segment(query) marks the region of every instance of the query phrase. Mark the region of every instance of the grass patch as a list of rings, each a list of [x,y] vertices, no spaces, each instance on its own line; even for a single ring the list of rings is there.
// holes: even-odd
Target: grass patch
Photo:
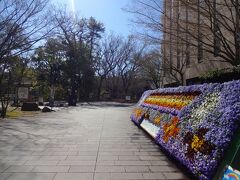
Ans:
[[[20,108],[16,108],[18,109],[11,107],[9,107],[7,111],[6,116],[8,118],[17,118],[22,116],[23,114],[23,113]]]
[[[18,108],[14,107],[9,107],[6,114],[6,118],[15,119],[23,116],[28,117],[33,117],[38,114],[42,112],[40,111],[21,111],[21,107]]]

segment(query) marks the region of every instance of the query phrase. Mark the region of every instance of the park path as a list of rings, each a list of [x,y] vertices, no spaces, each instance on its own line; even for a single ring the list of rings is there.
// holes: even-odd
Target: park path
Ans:
[[[131,111],[133,107],[115,103],[96,103],[92,105],[87,104],[72,108],[63,109],[60,111],[49,113],[42,113],[38,114],[33,117],[23,117],[19,119],[6,119],[0,121],[0,180],[90,180],[141,179],[187,179],[185,175],[171,162],[168,159],[144,132],[133,124],[129,118]]]

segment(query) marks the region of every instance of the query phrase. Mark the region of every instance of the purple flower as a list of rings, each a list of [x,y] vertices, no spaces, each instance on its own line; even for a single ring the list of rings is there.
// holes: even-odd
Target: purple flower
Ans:
[[[186,87],[182,86],[175,88],[166,88],[147,91],[144,93],[137,106],[140,108],[146,108],[164,114],[170,114],[173,116],[178,116],[180,121],[179,124],[180,132],[175,138],[171,137],[168,142],[163,141],[164,131],[161,125],[155,141],[174,158],[184,165],[194,174],[200,179],[212,179],[222,158],[232,139],[236,131],[240,126],[240,80],[220,84],[215,83],[213,84],[207,84],[187,86]],[[178,93],[186,94],[194,92],[200,92],[200,95],[189,104],[180,110],[154,105],[144,104],[144,100],[153,93],[166,94],[180,94]],[[214,145],[214,149],[207,154],[200,153],[202,152],[196,150],[202,147],[201,146],[203,142],[199,139],[195,137],[195,139],[190,139],[189,143],[184,143],[184,136],[188,133],[196,134],[200,128],[209,130],[201,137],[206,141]],[[196,147],[195,150],[193,159],[189,159],[186,155],[187,149],[188,151],[193,142]],[[209,111],[201,112],[201,107],[204,111],[208,107],[211,95],[217,96],[219,99],[213,98],[214,102]],[[139,123],[135,116],[131,114],[131,118],[135,123]],[[204,116],[200,113],[206,113]],[[205,102],[208,102],[205,107]]]

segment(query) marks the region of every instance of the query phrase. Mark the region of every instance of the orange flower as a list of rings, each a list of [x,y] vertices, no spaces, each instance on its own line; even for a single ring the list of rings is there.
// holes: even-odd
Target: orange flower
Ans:
[[[139,108],[136,108],[134,111],[136,119],[137,118],[138,118],[143,114],[143,110]]]
[[[180,128],[177,127],[178,125],[179,120],[178,117],[174,116],[176,117],[173,117],[171,122],[169,123],[164,124],[163,126],[164,134],[163,139],[166,144],[168,142],[170,137],[175,137],[177,136],[180,129]]]
[[[160,125],[161,119],[160,115],[159,117],[158,115],[154,120],[154,124],[159,125]]]

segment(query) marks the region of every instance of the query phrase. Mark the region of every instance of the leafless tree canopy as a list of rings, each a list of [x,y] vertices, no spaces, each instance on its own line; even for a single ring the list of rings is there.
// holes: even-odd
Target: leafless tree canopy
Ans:
[[[18,55],[27,51],[35,44],[46,37],[52,28],[50,23],[49,14],[47,15],[45,9],[47,6],[48,1],[46,0],[1,0],[0,3],[0,59],[9,55]]]
[[[137,25],[136,29],[138,29],[136,32],[138,37],[151,44],[159,45],[161,41],[162,33],[161,31],[163,26],[161,22],[160,23],[161,16],[164,12],[164,10],[162,7],[162,1],[158,0],[132,0],[123,10],[129,13],[133,14],[133,18],[130,20],[136,25]]]
[[[31,51],[38,42],[46,38],[52,30],[53,28],[50,23],[51,21],[49,14],[46,9],[47,9],[48,1],[46,0],[1,0],[0,3],[0,94],[2,109],[2,116],[5,116],[6,111],[8,104],[9,94],[12,89],[13,78],[12,74],[13,74],[15,70],[13,62],[17,63],[21,62],[20,59],[24,59],[23,57],[25,53]]]
[[[133,22],[137,25],[149,31],[145,34],[141,33],[148,41],[148,42],[161,44],[162,51],[163,69],[170,73],[172,78],[177,77],[181,83],[184,83],[182,76],[185,72],[191,58],[197,58],[199,62],[205,58],[212,61],[226,62],[234,66],[239,65],[240,63],[240,27],[239,23],[240,15],[239,0],[197,0],[193,1],[185,0],[171,0],[167,1],[153,0],[132,0],[130,6],[126,10],[134,15]],[[173,63],[173,58],[177,59],[177,63]]]

